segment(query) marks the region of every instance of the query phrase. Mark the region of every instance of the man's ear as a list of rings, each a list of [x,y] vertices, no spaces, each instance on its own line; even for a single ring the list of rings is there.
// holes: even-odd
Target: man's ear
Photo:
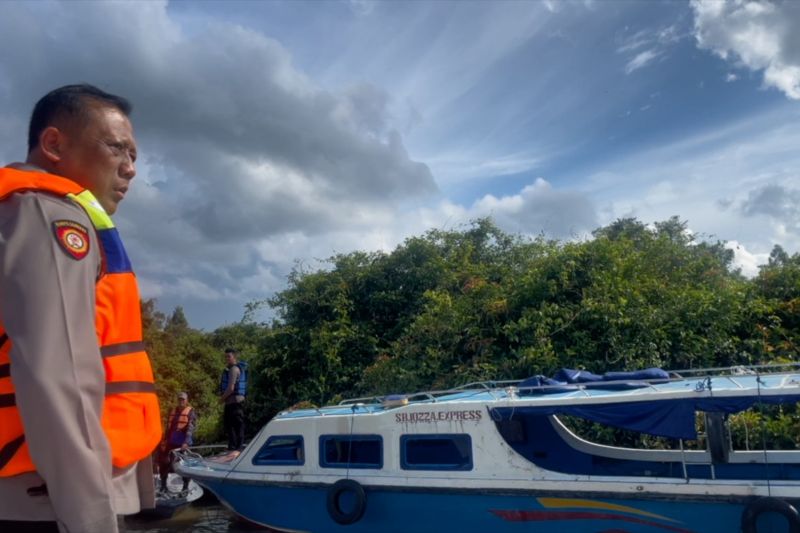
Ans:
[[[42,153],[50,162],[57,163],[61,161],[66,140],[63,132],[54,126],[49,126],[42,131],[39,138],[39,147]]]

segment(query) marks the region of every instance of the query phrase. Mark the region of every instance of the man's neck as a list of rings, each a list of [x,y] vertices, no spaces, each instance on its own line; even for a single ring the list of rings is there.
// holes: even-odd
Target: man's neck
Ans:
[[[47,171],[36,165],[29,162],[15,162],[8,165],[7,164],[7,168],[11,168],[17,170],[29,171],[47,173]]]

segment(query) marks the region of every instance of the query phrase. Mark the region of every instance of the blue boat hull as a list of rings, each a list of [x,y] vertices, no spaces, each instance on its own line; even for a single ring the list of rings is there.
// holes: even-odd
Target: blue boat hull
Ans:
[[[229,507],[247,520],[280,529],[318,533],[335,532],[364,533],[440,533],[452,531],[463,533],[481,532],[500,533],[647,533],[662,532],[685,533],[738,533],[746,501],[696,500],[681,498],[649,499],[645,497],[620,498],[616,497],[600,498],[586,494],[508,493],[485,491],[440,491],[365,487],[366,501],[363,516],[352,524],[342,525],[333,520],[328,509],[329,485],[282,485],[243,483],[228,481],[202,480],[203,485],[210,489]],[[765,515],[759,521],[759,532],[781,533],[790,531],[780,516]],[[350,504],[342,499],[342,508]]]

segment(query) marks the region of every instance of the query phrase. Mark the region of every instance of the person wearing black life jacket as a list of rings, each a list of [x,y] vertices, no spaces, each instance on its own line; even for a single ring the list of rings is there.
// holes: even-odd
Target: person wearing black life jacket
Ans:
[[[239,451],[243,448],[244,438],[244,403],[246,392],[246,363],[238,360],[238,352],[232,348],[225,349],[226,368],[222,373],[219,388],[220,399],[224,404],[224,416],[223,420],[224,428],[228,441],[228,449],[232,451]]]
[[[188,402],[188,394],[181,391],[178,395],[178,403],[171,413],[168,422],[166,434],[158,455],[158,461],[160,481],[160,490],[166,492],[168,473],[173,472],[171,450],[187,450],[193,443],[193,436],[197,422],[195,409]],[[183,477],[183,491],[188,491],[189,478]]]

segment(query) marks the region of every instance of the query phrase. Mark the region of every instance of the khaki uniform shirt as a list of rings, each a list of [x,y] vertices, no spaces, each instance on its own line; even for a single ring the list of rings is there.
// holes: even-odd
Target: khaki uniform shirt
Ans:
[[[0,203],[0,316],[11,340],[11,375],[15,388],[16,401],[25,429],[25,435],[37,472],[0,479],[0,520],[58,521],[61,533],[113,533],[118,531],[116,514],[129,514],[154,506],[154,488],[150,458],[122,471],[112,467],[108,442],[100,424],[105,388],[104,371],[95,329],[95,283],[101,267],[100,246],[88,216],[78,205],[66,199],[39,192],[16,193]],[[59,220],[75,221],[87,228],[90,239],[89,254],[78,260],[69,255],[55,239],[52,223]],[[46,492],[34,489],[46,483]]]

